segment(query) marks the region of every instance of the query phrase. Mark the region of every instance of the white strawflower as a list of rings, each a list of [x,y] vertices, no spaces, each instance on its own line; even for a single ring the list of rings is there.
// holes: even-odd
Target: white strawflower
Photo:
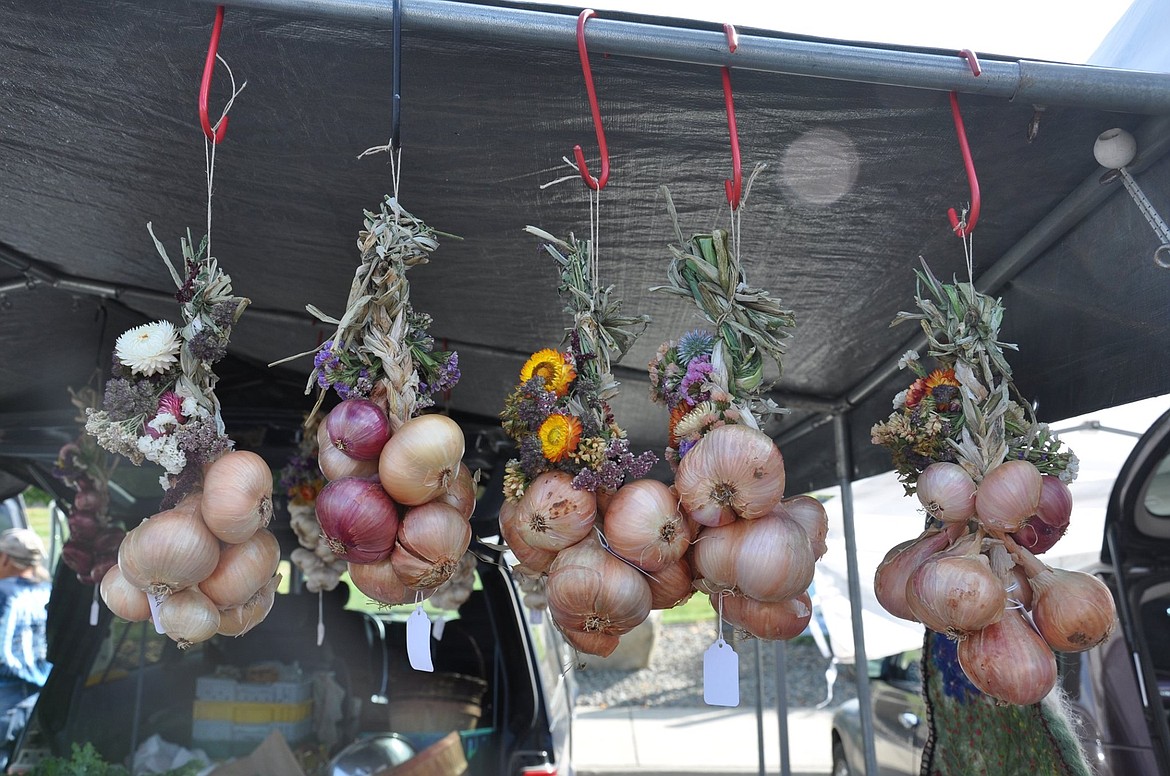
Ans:
[[[134,373],[149,376],[165,372],[177,361],[181,344],[174,325],[166,321],[157,321],[130,329],[118,337],[115,346],[115,353],[119,361]]]

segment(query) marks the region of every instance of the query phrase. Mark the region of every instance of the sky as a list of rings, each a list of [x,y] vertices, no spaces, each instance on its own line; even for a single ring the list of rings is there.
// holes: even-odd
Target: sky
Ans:
[[[1095,0],[1091,3],[1070,3],[1066,0],[982,0],[968,4],[938,0],[896,0],[892,2],[841,0],[834,2],[797,2],[790,0],[598,0],[588,6],[600,12],[615,10],[766,28],[795,34],[854,41],[876,42],[936,48],[971,49],[977,53],[1084,64],[1129,6],[1132,0]],[[548,4],[580,7],[579,3],[554,1]]]

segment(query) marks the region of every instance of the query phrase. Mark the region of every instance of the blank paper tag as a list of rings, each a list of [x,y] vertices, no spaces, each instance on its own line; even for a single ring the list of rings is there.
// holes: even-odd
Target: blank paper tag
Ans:
[[[89,621],[90,626],[97,626],[99,619],[99,610],[97,601],[95,600],[91,602],[90,618]]]
[[[412,668],[418,671],[434,672],[431,656],[431,622],[420,604],[411,614],[407,622],[407,641],[408,659]]]
[[[533,625],[540,625],[543,621],[543,610],[539,609],[531,609],[529,612],[529,622]]]
[[[438,616],[433,622],[432,631],[433,638],[437,641],[441,641],[445,627],[446,622],[446,618],[442,616]]]
[[[735,707],[739,705],[739,683],[738,654],[720,637],[704,652],[704,701],[709,705]]]

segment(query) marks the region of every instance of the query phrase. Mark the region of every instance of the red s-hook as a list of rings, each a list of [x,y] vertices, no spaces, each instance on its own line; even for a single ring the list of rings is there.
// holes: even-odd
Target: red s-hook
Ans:
[[[737,209],[740,203],[742,191],[742,171],[741,158],[730,75],[730,68],[725,65],[722,69],[722,79],[732,155],[733,169],[733,179],[724,181],[726,195],[730,206],[733,211]],[[725,24],[724,29],[728,42],[730,52],[734,53],[738,47],[738,38],[734,26],[730,24]]]
[[[592,9],[585,9],[579,15],[577,25],[577,38],[579,55],[595,127],[596,135],[600,151],[601,174],[597,179],[589,174],[584,155],[580,145],[574,146],[574,154],[582,179],[589,188],[598,191],[606,185],[609,175],[609,157],[598,102],[588,58],[588,53],[585,40],[585,25],[587,20],[596,14]]]
[[[225,134],[228,121],[228,116],[223,116],[217,127],[213,128],[209,116],[208,110],[209,94],[216,61],[220,35],[222,28],[225,8],[222,4],[217,8],[207,55],[205,62],[199,94],[198,106],[200,119],[203,130],[208,140],[215,144],[222,142]]]

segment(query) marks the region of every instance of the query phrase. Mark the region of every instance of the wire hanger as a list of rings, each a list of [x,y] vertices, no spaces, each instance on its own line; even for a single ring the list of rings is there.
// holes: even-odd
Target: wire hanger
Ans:
[[[606,186],[609,175],[609,157],[598,102],[588,58],[588,53],[585,40],[585,23],[596,13],[591,9],[585,9],[579,15],[577,25],[577,36],[578,50],[594,123],[596,135],[600,151],[601,175],[595,179],[588,171],[581,145],[574,146],[574,154],[582,179],[591,190],[598,191]]]
[[[217,126],[213,127],[209,115],[209,96],[218,50],[219,41],[223,23],[225,9],[224,5],[218,5],[216,11],[207,56],[205,62],[198,99],[198,107],[201,125],[208,140],[215,144],[221,143],[224,138],[228,121],[227,114],[223,115]]]
[[[732,154],[733,172],[733,179],[724,181],[726,195],[730,206],[733,211],[739,207],[742,193],[742,169],[740,152],[729,66],[723,66],[722,71],[722,81]],[[734,26],[730,24],[724,24],[724,30],[728,41],[729,51],[734,54],[738,47],[738,37]]]
[[[401,92],[401,0],[393,0],[392,7],[392,62],[393,66],[391,116],[391,136],[389,144],[392,148],[400,148]]]
[[[969,210],[962,219],[954,208],[948,209],[948,217],[953,231],[959,238],[965,238],[971,235],[979,218],[981,203],[981,197],[979,185],[959,105],[957,91],[950,91],[950,100],[952,115],[969,185],[970,197]],[[974,77],[981,75],[981,67],[975,53],[968,48],[959,52],[961,57],[966,60]]]

